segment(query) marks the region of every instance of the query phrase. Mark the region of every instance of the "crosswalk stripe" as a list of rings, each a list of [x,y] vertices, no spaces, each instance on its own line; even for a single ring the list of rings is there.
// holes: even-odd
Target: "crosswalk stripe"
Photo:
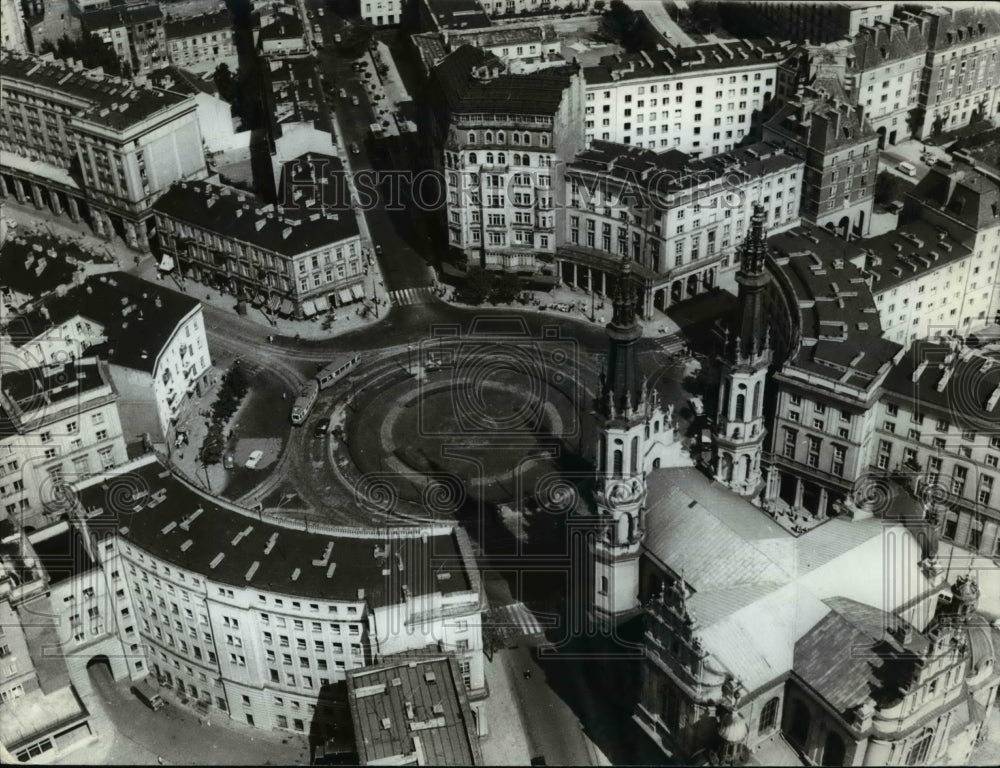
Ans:
[[[414,304],[420,304],[429,303],[434,300],[434,294],[431,288],[424,287],[422,288],[416,288],[398,289],[390,292],[389,295],[393,303],[399,306]]]
[[[522,634],[528,636],[532,635],[543,634],[545,629],[538,619],[523,603],[519,602],[501,607],[497,609],[496,618],[496,625],[503,628],[516,629]]]

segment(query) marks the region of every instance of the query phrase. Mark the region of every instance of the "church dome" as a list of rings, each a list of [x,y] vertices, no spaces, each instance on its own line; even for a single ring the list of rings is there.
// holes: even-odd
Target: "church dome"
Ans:
[[[733,744],[737,744],[744,743],[749,733],[749,728],[746,721],[740,713],[733,710],[726,710],[719,723],[719,736],[726,742]]]

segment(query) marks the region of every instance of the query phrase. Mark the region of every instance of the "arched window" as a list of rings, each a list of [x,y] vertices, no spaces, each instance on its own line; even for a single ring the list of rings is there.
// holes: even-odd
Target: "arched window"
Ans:
[[[474,145],[476,142],[476,134],[473,132],[469,132],[468,137],[468,143]]]
[[[486,132],[485,137],[485,141],[488,145],[493,143],[493,136],[492,132]]]
[[[741,393],[737,395],[736,402],[735,420],[741,420],[744,418],[745,408],[745,395]]]
[[[512,140],[513,144],[519,144],[520,142],[520,134],[514,133],[512,135]]]
[[[632,437],[630,455],[630,470],[633,474],[638,472],[638,437]]]
[[[780,703],[778,697],[774,697],[767,702],[761,712],[758,728],[758,733],[762,735],[772,731],[776,725],[778,708]]]
[[[623,453],[621,449],[616,449],[614,452],[614,464],[613,471],[614,475],[619,476],[622,474],[623,466]]]
[[[498,164],[501,165],[506,165],[506,154],[502,152],[501,152],[499,153],[498,154]]]
[[[493,165],[494,163],[494,154],[491,152],[487,152],[486,155],[486,164],[489,165]]]
[[[654,422],[654,433],[658,433],[660,430],[660,423],[658,420]]]
[[[648,424],[647,424],[644,431],[645,439],[649,440],[650,436],[650,428]]]
[[[470,154],[469,152],[469,163],[472,164],[476,164],[477,162],[477,156],[475,152],[471,152]]]
[[[523,136],[523,142],[526,146],[531,144],[531,138],[529,133],[524,133]]]
[[[753,408],[751,416],[754,418],[758,417],[760,413],[759,406],[760,408],[761,382],[758,381],[755,385],[753,399]]]
[[[844,765],[846,750],[845,744],[840,735],[831,730],[827,734],[824,745],[823,755],[821,764],[824,766],[840,766]],[[922,762],[908,762],[907,765],[918,765]],[[927,743],[929,747],[930,742],[928,739]]]
[[[497,142],[501,144],[505,142],[505,135],[503,131],[499,131],[497,137]]]
[[[910,749],[907,759],[906,765],[921,765],[925,764],[933,738],[933,731],[927,731],[920,736],[913,744]],[[824,754],[824,765],[825,763],[825,752]]]

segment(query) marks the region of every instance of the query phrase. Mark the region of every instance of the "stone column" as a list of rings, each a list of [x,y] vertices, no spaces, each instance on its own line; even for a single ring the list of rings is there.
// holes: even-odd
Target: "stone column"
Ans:
[[[796,478],[796,486],[794,500],[794,507],[796,511],[801,510],[803,499],[803,483],[801,478]]]
[[[24,204],[26,201],[26,194],[24,190],[23,182],[15,177],[12,179],[16,198],[19,203]]]
[[[69,216],[73,222],[79,222],[81,219],[79,208],[76,198],[72,196],[67,196],[68,208]]]
[[[59,197],[59,193],[53,190],[50,190],[50,202],[52,211],[58,216],[63,215],[63,208]]]
[[[7,181],[5,176],[0,175],[0,199],[4,199],[8,196],[7,187]]]
[[[135,224],[125,220],[124,226],[126,237],[126,241],[130,248],[137,249],[139,246],[138,237]]]
[[[601,270],[601,292],[603,296],[607,296],[606,279],[607,275],[606,271]]]
[[[578,287],[579,283],[578,268],[578,264],[574,263],[573,266],[573,285]]]
[[[826,488],[822,487],[821,486],[819,495],[817,515],[820,519],[826,519],[828,512],[827,508],[828,504],[828,493]]]
[[[103,212],[95,208],[91,208],[91,212],[94,228],[97,234],[102,237],[107,237],[105,216]]]
[[[44,207],[44,200],[43,200],[41,187],[35,183],[31,183],[30,186],[32,198],[34,204],[36,208],[41,209]]]

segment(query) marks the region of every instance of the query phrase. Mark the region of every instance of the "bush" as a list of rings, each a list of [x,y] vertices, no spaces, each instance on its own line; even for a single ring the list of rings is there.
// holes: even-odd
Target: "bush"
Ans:
[[[455,296],[458,301],[476,306],[483,304],[492,294],[494,283],[493,277],[479,267],[475,267],[470,270],[464,283],[456,289]]]
[[[199,458],[202,464],[206,466],[219,463],[222,459],[225,446],[222,423],[214,422],[210,426],[202,445],[199,454]]]

